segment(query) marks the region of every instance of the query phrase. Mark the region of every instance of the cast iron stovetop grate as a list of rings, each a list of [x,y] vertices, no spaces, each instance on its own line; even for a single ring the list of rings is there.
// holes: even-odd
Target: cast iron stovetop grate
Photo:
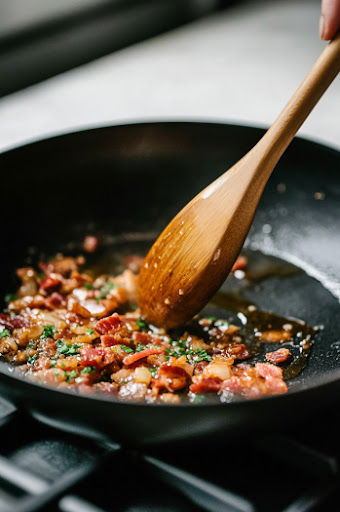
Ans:
[[[1,400],[0,407],[2,438],[0,454],[0,510],[18,512],[40,511],[85,512],[197,512],[201,511],[220,512],[296,512],[330,510],[330,499],[334,499],[333,493],[339,484],[339,477],[337,460],[340,453],[340,447],[330,441],[336,439],[338,422],[329,422],[327,416],[322,416],[324,428],[303,426],[294,438],[278,436],[252,440],[242,438],[242,442],[225,443],[208,448],[202,445],[194,448],[173,450],[158,449],[147,454],[137,451],[126,450],[113,443],[90,440],[49,427],[19,412],[9,403]],[[308,447],[311,441],[313,448]]]

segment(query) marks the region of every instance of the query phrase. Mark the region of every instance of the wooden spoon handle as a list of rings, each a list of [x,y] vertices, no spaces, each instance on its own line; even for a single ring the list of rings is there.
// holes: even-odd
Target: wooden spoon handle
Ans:
[[[320,98],[335,78],[340,71],[340,32],[336,37],[328,44],[300,86],[291,98],[271,127],[266,133],[259,143],[259,148],[266,153],[267,147],[267,156],[270,160],[269,167],[276,164],[279,159],[304,121],[317,103]]]

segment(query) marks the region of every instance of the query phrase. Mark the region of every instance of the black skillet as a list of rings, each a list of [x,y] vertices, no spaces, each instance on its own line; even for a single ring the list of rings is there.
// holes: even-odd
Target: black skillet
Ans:
[[[2,395],[27,408],[46,421],[55,422],[76,430],[82,427],[110,435],[114,440],[137,444],[193,439],[211,434],[224,434],[251,428],[269,426],[298,418],[332,402],[338,404],[340,388],[340,180],[340,153],[319,144],[296,138],[276,169],[265,192],[247,242],[248,246],[289,260],[305,269],[312,277],[300,272],[284,278],[273,275],[249,288],[247,298],[265,309],[287,316],[301,317],[311,325],[324,325],[315,340],[309,363],[301,375],[291,383],[290,391],[287,395],[251,401],[240,401],[228,404],[196,404],[175,406],[122,403],[100,397],[80,396],[47,388],[15,377],[4,362],[0,367],[0,388]],[[145,250],[151,239],[191,197],[242,156],[263,134],[263,129],[223,124],[184,122],[134,124],[101,128],[56,137],[17,148],[0,155],[0,165],[2,180],[0,208],[1,214],[1,265],[0,296],[14,288],[13,273],[15,268],[35,258],[37,250],[50,254],[73,241],[77,245],[87,233],[111,234],[111,242],[125,239],[128,246],[146,238]],[[225,317],[226,311],[216,312]]]

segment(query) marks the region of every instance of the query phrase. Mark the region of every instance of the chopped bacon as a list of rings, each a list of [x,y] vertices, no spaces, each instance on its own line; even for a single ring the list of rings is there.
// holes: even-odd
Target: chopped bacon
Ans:
[[[247,268],[248,264],[248,258],[244,256],[239,256],[236,260],[231,270],[231,272],[235,272],[237,270],[244,270]]]
[[[228,355],[229,355],[235,359],[241,360],[246,359],[251,357],[251,355],[246,345],[241,343],[236,343],[238,344],[232,344],[227,347],[227,351]]]
[[[153,389],[157,392],[160,390],[165,389],[168,391],[176,391],[183,388],[188,386],[190,379],[190,375],[186,372],[184,368],[178,366],[167,364],[163,364],[159,369],[158,373],[158,377],[154,380],[153,385]]]
[[[44,302],[46,308],[52,310],[67,306],[66,305],[66,302],[63,296],[57,292],[53,292],[50,296],[45,299]]]
[[[49,273],[51,274],[47,274],[41,281],[40,284],[40,288],[41,290],[50,291],[54,289],[60,285],[62,281],[62,276],[59,274],[53,273]]]
[[[121,336],[116,334],[105,334],[107,335],[103,335],[100,337],[102,346],[107,347],[113,346],[116,345],[123,345],[130,346],[130,342],[129,339],[125,339]]]
[[[108,317],[106,317],[102,319],[97,322],[95,327],[97,332],[99,332],[99,334],[105,334],[110,333],[122,326],[124,324],[123,323],[116,312],[114,314]]]
[[[100,368],[103,364],[104,359],[105,355],[105,350],[102,348],[89,348],[87,349],[83,349],[81,350],[82,362],[85,366],[95,366],[96,368]]]
[[[287,360],[291,355],[291,353],[289,349],[285,348],[282,348],[275,351],[266,353],[265,357],[270,363],[277,364],[281,363]]]
[[[138,331],[134,331],[132,334],[132,338],[136,344],[138,343],[147,345],[148,344],[152,343],[153,339],[152,335],[150,334]]]
[[[129,355],[125,357],[123,361],[124,365],[128,366],[142,359],[151,355],[164,353],[165,349],[164,347],[150,347],[138,352]]]
[[[18,316],[13,316],[6,314],[2,313],[1,315],[0,313],[0,326],[2,326],[6,328],[7,329],[11,330],[28,326],[29,324],[28,319],[27,321],[24,317],[17,315]]]
[[[193,393],[198,393],[198,394],[215,391],[213,392],[215,392],[220,390],[222,385],[222,380],[218,378],[213,378],[209,377],[209,378],[200,377],[197,381],[190,386],[190,391]]]

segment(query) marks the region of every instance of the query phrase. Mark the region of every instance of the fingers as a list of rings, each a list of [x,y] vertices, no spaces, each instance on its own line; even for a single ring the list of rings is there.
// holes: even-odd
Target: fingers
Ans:
[[[340,29],[340,0],[322,0],[321,12],[320,23],[320,37],[325,40],[331,40]]]

